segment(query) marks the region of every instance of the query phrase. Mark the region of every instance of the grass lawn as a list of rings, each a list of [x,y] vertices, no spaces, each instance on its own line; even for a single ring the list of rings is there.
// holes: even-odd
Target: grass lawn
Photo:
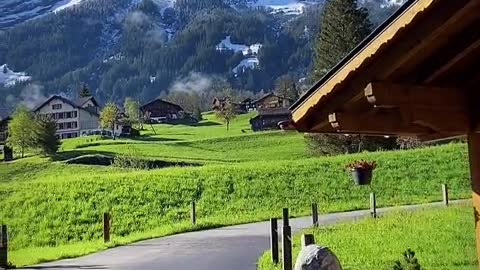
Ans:
[[[466,270],[478,269],[475,244],[474,223],[471,205],[450,207],[446,209],[423,210],[419,212],[402,212],[390,214],[375,220],[369,218],[358,222],[341,224],[323,228],[307,230],[301,233],[313,233],[317,243],[328,247],[336,253],[345,270],[364,269],[364,270],[391,269],[395,261],[402,259],[402,253],[408,248],[414,250],[423,269]],[[280,265],[271,265],[270,253],[266,252],[259,260],[259,270],[268,270],[281,269]],[[299,234],[294,237],[294,259],[298,253],[300,246]]]
[[[64,142],[59,161],[54,162],[35,156],[0,165],[0,223],[9,224],[11,260],[19,266],[85,254],[114,245],[191,230],[262,220],[281,215],[282,207],[289,207],[295,216],[308,214],[311,201],[319,202],[322,212],[342,211],[368,208],[368,192],[377,191],[378,206],[419,203],[441,200],[441,184],[449,183],[451,198],[469,198],[470,190],[466,145],[454,144],[408,151],[365,153],[332,157],[312,157],[307,154],[302,134],[278,132],[253,133],[240,131],[248,126],[248,115],[237,118],[228,133],[223,125],[206,124],[197,126],[156,126],[157,136],[148,135],[136,140],[103,140],[93,137],[72,139]],[[161,169],[137,171],[110,167],[64,164],[62,158],[89,153],[120,153],[127,150],[126,144],[132,145],[146,158],[202,162],[202,167],[173,167]],[[375,159],[379,164],[371,187],[356,187],[344,170],[344,163],[360,158]],[[113,220],[113,242],[106,247],[101,241],[102,215],[106,211],[112,212]],[[196,200],[199,224],[195,227],[188,223],[191,200]],[[207,122],[214,122],[213,115],[207,115]],[[197,134],[189,137],[183,133]]]

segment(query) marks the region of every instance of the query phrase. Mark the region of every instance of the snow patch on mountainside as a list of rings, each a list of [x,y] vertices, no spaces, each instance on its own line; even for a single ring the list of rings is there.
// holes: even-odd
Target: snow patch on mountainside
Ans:
[[[228,36],[223,40],[216,46],[216,50],[219,51],[224,51],[228,50],[236,52],[240,52],[241,51],[244,56],[249,55],[257,55],[259,51],[262,47],[262,44],[257,43],[249,46],[242,44],[235,44],[231,42],[231,36]]]
[[[90,0],[0,0],[0,28],[6,27],[10,27],[28,20],[40,17],[51,13],[55,13],[61,10],[63,10],[79,4],[86,1],[92,1]]]
[[[85,0],[64,0],[56,4],[53,8],[53,12],[57,12],[74,6],[78,4],[79,4]]]
[[[236,74],[246,71],[248,69],[254,69],[258,68],[259,64],[260,64],[259,59],[255,57],[251,57],[243,60],[231,71]]]
[[[403,5],[404,4],[406,0],[385,0],[385,2],[382,6],[382,7],[399,6]]]
[[[0,65],[0,84],[2,84],[5,86],[13,86],[18,82],[28,81],[32,78],[29,76],[24,72],[14,72],[13,70],[9,69],[7,65],[5,63],[4,65]]]
[[[271,9],[272,9],[272,13],[282,13],[294,15],[302,14],[305,8],[306,4],[304,1],[292,0],[259,0],[251,6],[256,7],[260,7],[258,6],[265,7]]]

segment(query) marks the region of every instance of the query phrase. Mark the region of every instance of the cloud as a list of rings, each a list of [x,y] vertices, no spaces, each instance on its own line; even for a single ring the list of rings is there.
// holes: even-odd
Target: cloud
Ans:
[[[161,44],[165,43],[168,39],[167,32],[166,34],[165,30],[159,27],[155,27],[154,29],[147,31],[146,36],[145,34],[145,39],[150,42],[156,44]]]
[[[170,88],[170,92],[188,92],[190,93],[195,92],[200,93],[205,91],[211,88],[212,84],[212,79],[204,74],[193,72],[186,77],[180,79],[174,82]]]
[[[150,23],[150,20],[148,16],[147,15],[140,11],[134,11],[127,16],[126,20],[126,24],[129,26],[140,26],[144,24],[145,23]]]
[[[32,109],[48,98],[47,96],[43,94],[43,90],[44,88],[43,86],[36,83],[31,83],[26,86],[22,91],[20,95],[21,102],[29,108]]]

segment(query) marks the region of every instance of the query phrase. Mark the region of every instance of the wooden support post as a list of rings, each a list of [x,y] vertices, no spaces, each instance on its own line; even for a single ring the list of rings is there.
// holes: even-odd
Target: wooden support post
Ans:
[[[283,222],[282,239],[282,243],[283,265],[283,270],[292,270],[292,249],[291,232],[291,228],[289,224],[289,213],[288,208],[284,208],[283,211]]]
[[[468,135],[468,144],[470,164],[471,180],[472,187],[473,193],[472,192],[473,200],[474,213],[475,223],[475,232],[477,247],[477,258],[480,263],[480,133],[473,133]]]
[[[196,223],[196,205],[195,201],[192,201],[191,216],[191,220],[193,225],[197,224]]]
[[[319,224],[318,219],[318,207],[317,203],[312,203],[312,222],[314,227],[318,227]]]
[[[111,215],[108,213],[104,213],[103,220],[103,228],[104,242],[106,243],[110,242],[111,238],[110,238],[111,220]]]
[[[376,202],[376,194],[374,193],[370,193],[370,204],[371,214],[373,218],[376,218],[377,217]]]
[[[310,245],[315,244],[314,235],[310,234],[303,234],[301,238],[301,243],[302,247],[305,247]]]
[[[442,188],[443,202],[445,206],[448,206],[449,204],[448,187],[446,184],[442,184]]]
[[[271,255],[272,261],[274,264],[278,264],[279,260],[279,247],[278,242],[279,244],[278,237],[278,225],[277,218],[273,218],[271,219],[270,220],[270,224],[271,230],[270,230],[271,250]]]
[[[7,225],[1,225],[0,236],[0,268],[4,268],[6,269],[8,265],[8,238]]]

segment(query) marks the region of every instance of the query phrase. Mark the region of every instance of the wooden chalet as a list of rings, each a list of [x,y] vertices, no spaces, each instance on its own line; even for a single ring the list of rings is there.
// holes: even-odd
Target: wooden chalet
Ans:
[[[233,102],[231,98],[229,97],[219,98],[221,97],[215,97],[212,102],[212,110],[216,111],[218,110],[222,110],[225,106],[227,104],[231,104],[233,107],[236,113],[241,114],[246,113],[249,111],[254,110],[251,108],[255,106],[253,104],[251,100],[251,99],[248,98],[241,102],[242,103]]]
[[[279,123],[286,121],[291,120],[291,114],[288,108],[275,108],[271,109],[258,109],[258,115],[250,119],[251,127],[253,131],[259,131],[276,129],[280,129]]]
[[[179,121],[186,119],[187,115],[182,107],[176,104],[160,99],[156,99],[140,107],[140,109],[144,116],[146,120],[152,122],[157,123],[162,122],[166,122],[166,123]]]
[[[13,150],[10,148],[6,146],[6,142],[8,135],[8,124],[11,119],[12,118],[8,117],[1,120],[0,121],[0,149],[4,156],[4,161],[9,161],[13,160]]]
[[[301,132],[362,134],[379,135],[406,135],[415,136],[426,141],[438,140],[460,136],[467,136],[468,142],[477,245],[477,254],[480,259],[480,88],[480,0],[409,0],[390,18],[377,29],[292,106],[292,125]]]
[[[256,109],[258,110],[262,109],[283,108],[288,108],[293,102],[293,100],[283,96],[277,95],[273,93],[269,93],[253,102]]]

